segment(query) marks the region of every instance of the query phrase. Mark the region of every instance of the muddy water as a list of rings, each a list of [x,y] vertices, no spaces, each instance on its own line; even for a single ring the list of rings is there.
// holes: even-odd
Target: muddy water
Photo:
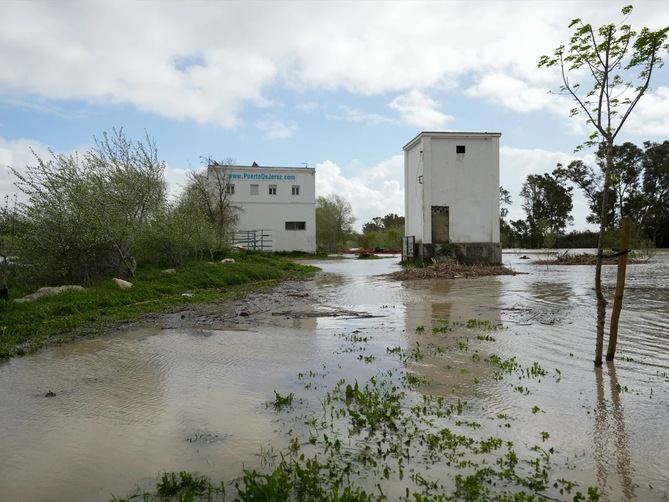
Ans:
[[[393,282],[379,275],[397,269],[396,260],[338,260],[319,263],[324,272],[311,282],[294,285],[295,295],[308,294],[305,301],[314,312],[340,315],[317,317],[305,315],[305,307],[270,305],[223,329],[138,329],[54,348],[0,364],[0,500],[102,500],[153,484],[159,471],[192,470],[220,479],[238,477],[242,465],[259,466],[261,448],[279,450],[287,444],[273,410],[266,405],[274,398],[273,391],[304,393],[296,374],[310,369],[322,376],[324,386],[341,377],[365,379],[379,369],[403,366],[385,348],[441,342],[429,330],[439,320],[464,321],[477,318],[504,325],[491,333],[495,342],[470,339],[468,349],[411,364],[411,370],[426,375],[431,382],[422,392],[461,396],[469,401],[471,417],[483,423],[483,432],[504,430],[504,435],[519,444],[534,443],[542,431],[550,432],[549,444],[555,448],[559,473],[584,485],[598,485],[607,499],[665,499],[669,491],[669,331],[669,254],[657,254],[650,263],[628,267],[628,286],[620,329],[620,354],[616,366],[594,372],[592,362],[594,312],[592,267],[541,266],[510,253],[504,260],[523,275],[452,281]],[[471,363],[472,351],[516,358],[525,366],[537,361],[549,372],[540,383],[489,379],[489,369]],[[372,364],[361,363],[356,352],[343,350],[340,335],[357,330],[370,338],[366,354],[376,356]],[[604,284],[613,285],[615,268],[606,267]],[[508,427],[495,418],[508,416]]]

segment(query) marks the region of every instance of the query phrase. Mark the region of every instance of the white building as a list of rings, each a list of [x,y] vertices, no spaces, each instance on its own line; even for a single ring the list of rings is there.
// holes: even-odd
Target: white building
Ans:
[[[270,251],[297,251],[316,252],[315,205],[315,169],[311,168],[258,166],[255,162],[253,166],[216,166],[225,172],[226,190],[228,199],[237,212],[238,218],[236,235],[238,240],[246,235],[260,246],[262,237],[262,249]]]
[[[405,188],[405,235],[415,237],[418,255],[423,258],[433,256],[444,244],[454,244],[458,253],[473,261],[501,263],[499,219],[499,139],[502,133],[428,132],[422,132],[404,146]]]

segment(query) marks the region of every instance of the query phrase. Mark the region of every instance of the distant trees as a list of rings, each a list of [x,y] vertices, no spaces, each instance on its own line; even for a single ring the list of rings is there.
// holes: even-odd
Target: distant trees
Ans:
[[[546,239],[554,240],[555,236],[562,234],[569,222],[573,221],[571,214],[572,206],[572,187],[567,187],[550,174],[546,173],[542,175],[529,175],[522,187],[520,195],[523,200],[522,206],[527,216],[531,243],[531,247],[549,247],[552,243]]]
[[[336,194],[332,194],[326,197],[319,196],[316,201],[316,240],[318,249],[328,252],[332,252],[336,251],[344,246],[346,241],[351,234],[353,230],[352,226],[355,220],[353,216],[351,204],[344,198]]]
[[[358,236],[358,246],[367,249],[384,248],[399,249],[401,245],[401,238],[404,233],[404,229],[405,217],[393,213],[389,213],[382,217],[374,217],[370,222],[363,224],[363,233]]]
[[[614,231],[623,216],[630,216],[635,222],[637,242],[645,239],[660,247],[669,246],[669,140],[662,143],[644,142],[643,149],[629,142],[613,146],[608,198],[606,211],[607,231]],[[599,223],[602,215],[602,201],[604,158],[604,149],[600,147],[596,155],[596,166],[587,165],[582,160],[574,161],[565,166],[559,165],[553,173],[558,179],[571,182],[581,190],[588,200],[591,211],[586,220],[591,223]]]

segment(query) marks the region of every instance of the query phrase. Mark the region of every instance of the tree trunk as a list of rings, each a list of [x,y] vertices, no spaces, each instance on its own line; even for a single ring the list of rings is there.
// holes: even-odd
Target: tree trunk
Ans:
[[[595,287],[597,303],[596,338],[596,350],[594,364],[598,367],[602,366],[603,342],[606,311],[606,301],[602,292],[601,273],[603,258],[603,243],[606,226],[606,220],[608,204],[608,189],[610,181],[610,176],[612,160],[612,141],[606,140],[606,157],[603,189],[600,221],[595,276]]]
[[[607,361],[613,361],[616,351],[618,328],[618,323],[621,311],[625,284],[626,269],[628,258],[628,251],[630,247],[630,243],[632,223],[630,217],[623,217],[621,227],[621,254],[618,259],[617,282],[610,326],[609,340],[606,358]]]

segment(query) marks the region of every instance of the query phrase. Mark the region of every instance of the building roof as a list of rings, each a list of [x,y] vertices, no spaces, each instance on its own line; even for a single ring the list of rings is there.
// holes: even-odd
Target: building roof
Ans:
[[[484,138],[501,137],[501,132],[458,132],[436,131],[422,131],[404,146],[402,150],[407,150],[414,146],[421,138],[425,136],[441,138],[457,139],[476,138]]]
[[[243,169],[260,170],[264,169],[277,170],[293,170],[312,171],[316,169],[312,167],[300,166],[267,166],[259,165],[254,162],[254,165],[245,165],[223,164],[213,163],[208,166],[210,168],[233,169]]]

